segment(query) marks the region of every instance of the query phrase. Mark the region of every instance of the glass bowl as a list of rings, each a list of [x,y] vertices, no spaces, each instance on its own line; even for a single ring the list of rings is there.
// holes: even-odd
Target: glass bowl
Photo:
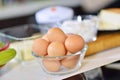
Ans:
[[[8,49],[10,46],[10,41],[8,40],[9,39],[4,36],[0,35],[0,52],[1,52]],[[3,65],[4,64],[0,64],[0,69],[2,69],[3,68],[5,64]],[[1,61],[1,57],[0,60]],[[1,55],[0,54],[0,56],[1,56]],[[2,62],[0,62],[0,63],[1,63]],[[7,62],[6,61],[6,63],[7,63]]]
[[[79,69],[80,69],[80,68],[82,64],[82,62],[83,60],[88,47],[86,44],[83,49],[78,52],[74,54],[69,54],[65,56],[58,56],[54,57],[44,56],[36,56],[35,53],[33,53],[31,54],[35,57],[36,61],[40,64],[40,66],[43,70],[43,71],[47,72],[46,73],[59,75],[73,72]]]
[[[0,35],[0,51],[3,51],[9,48],[10,42],[11,41],[7,40],[9,39],[4,36]]]

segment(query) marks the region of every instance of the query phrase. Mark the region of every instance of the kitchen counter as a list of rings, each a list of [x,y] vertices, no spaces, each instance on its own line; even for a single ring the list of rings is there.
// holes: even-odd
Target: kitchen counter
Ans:
[[[91,56],[86,57],[83,62],[82,65],[82,66],[79,70],[69,74],[61,75],[49,75],[47,74],[41,69],[39,64],[34,60],[28,63],[23,64],[19,64],[11,70],[7,72],[0,77],[1,80],[22,80],[20,79],[25,80],[31,80],[29,79],[36,80],[41,80],[39,79],[46,80],[59,80],[75,75],[86,72],[87,71],[94,70],[92,69],[98,68],[102,66],[105,66],[106,65],[120,60],[120,47],[116,47],[118,48],[115,48],[108,50],[95,54]],[[6,67],[10,65],[9,63],[7,66],[6,64]],[[5,68],[4,66],[3,70]]]

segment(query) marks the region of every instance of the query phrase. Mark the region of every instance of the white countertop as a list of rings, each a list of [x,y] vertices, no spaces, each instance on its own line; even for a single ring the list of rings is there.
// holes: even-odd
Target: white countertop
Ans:
[[[115,62],[119,60],[120,60],[120,47],[115,48],[111,49],[104,51],[103,51],[94,55],[86,57],[83,62],[82,65],[82,67],[77,71],[73,73],[62,75],[61,76],[57,75],[49,75],[42,71],[39,64],[35,61],[34,60],[30,62],[31,63],[25,65],[21,64],[10,71],[5,73],[5,74],[0,77],[0,80],[60,80],[71,76],[85,72],[99,67]]]

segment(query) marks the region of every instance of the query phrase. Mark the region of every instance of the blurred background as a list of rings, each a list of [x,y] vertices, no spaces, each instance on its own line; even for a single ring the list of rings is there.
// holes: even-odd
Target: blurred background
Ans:
[[[65,6],[72,8],[74,11],[75,15],[79,15],[92,14],[97,15],[101,9],[106,8],[113,7],[111,8],[116,7],[120,7],[120,1],[118,0],[99,0],[101,1],[95,0],[73,0],[75,1],[71,0],[0,0],[0,28],[2,28],[12,26],[23,24],[30,23],[35,23],[34,16],[36,12],[43,8],[56,5]]]
[[[89,14],[94,15],[99,15],[97,14],[101,11],[100,10],[107,8],[119,7],[120,9],[120,0],[0,0],[0,29],[6,28],[9,27],[17,26],[25,24],[36,24],[35,17],[35,13],[41,9],[46,8],[44,7],[54,6],[56,5],[69,7],[73,9],[74,10],[74,14],[75,16],[80,15],[85,15]],[[101,67],[104,78],[104,80],[120,80],[120,66],[116,68],[111,68],[109,65],[108,67],[104,66],[102,67]],[[98,80],[103,80],[101,79],[95,79]],[[116,62],[114,63],[120,63],[118,62],[120,61]],[[88,74],[87,72],[86,74]],[[99,32],[98,33],[99,35]]]

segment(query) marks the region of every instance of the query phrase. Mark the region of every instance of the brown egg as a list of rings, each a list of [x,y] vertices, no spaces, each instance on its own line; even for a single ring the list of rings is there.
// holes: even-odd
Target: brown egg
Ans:
[[[66,38],[66,36],[64,32],[59,28],[55,27],[56,28],[51,28],[48,32],[47,34],[48,38],[51,42],[56,41],[63,42],[63,44]]]
[[[35,39],[32,46],[32,51],[38,56],[43,56],[47,54],[47,50],[49,43],[49,42],[43,39],[39,38],[37,39]]]
[[[61,64],[65,67],[69,69],[70,69],[74,68],[77,64],[79,60],[80,56],[80,54],[78,54],[78,55],[66,57],[65,59],[61,60]],[[72,54],[68,52],[67,55]]]
[[[43,37],[42,35],[42,39],[44,39],[49,42],[49,40],[47,36],[47,35],[46,33]]]
[[[66,50],[64,44],[62,42],[54,41],[56,42],[51,42],[48,47],[48,55],[53,57],[54,55],[54,57],[57,56],[64,56],[66,54]]]
[[[48,71],[55,72],[59,71],[61,64],[58,60],[55,60],[43,59],[43,61],[42,61],[44,66]]]
[[[69,34],[65,41],[65,46],[68,51],[72,53],[75,53],[79,51],[83,48],[85,43],[83,38],[79,35],[73,34],[70,35]]]

